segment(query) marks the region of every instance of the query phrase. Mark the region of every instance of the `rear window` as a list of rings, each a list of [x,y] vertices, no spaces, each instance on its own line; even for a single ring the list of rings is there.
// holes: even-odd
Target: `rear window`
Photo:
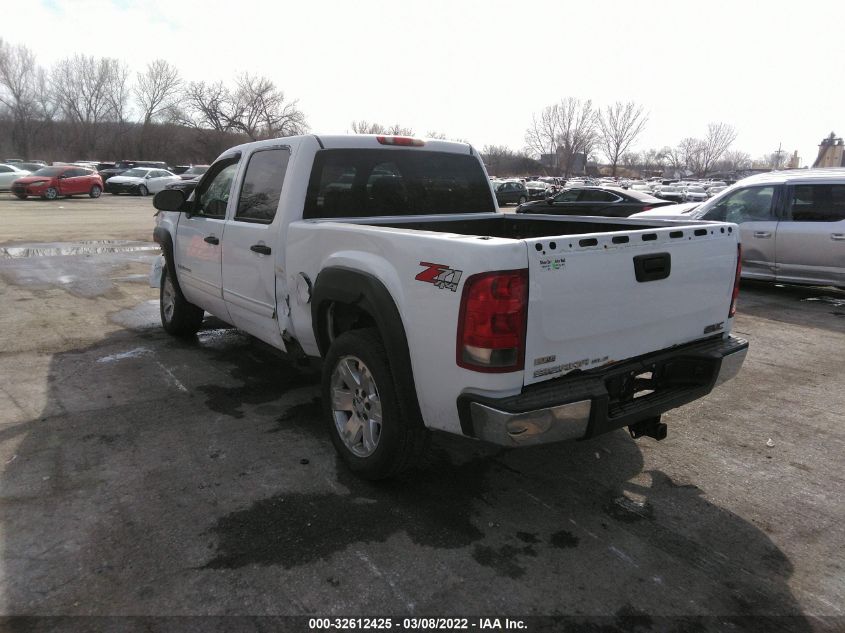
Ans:
[[[409,150],[349,149],[320,150],[315,158],[305,203],[303,218],[325,218],[494,212],[495,208],[488,181],[476,157],[450,153]]]
[[[836,222],[845,219],[845,184],[821,184],[819,185],[797,185],[793,187],[793,193],[791,203],[792,221],[817,222]]]

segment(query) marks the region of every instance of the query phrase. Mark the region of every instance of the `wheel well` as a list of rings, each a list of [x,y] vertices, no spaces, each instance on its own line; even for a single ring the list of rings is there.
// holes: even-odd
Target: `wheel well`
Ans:
[[[323,319],[321,325],[328,341],[332,341],[341,334],[347,331],[367,328],[378,327],[372,315],[360,306],[333,301],[323,309]]]

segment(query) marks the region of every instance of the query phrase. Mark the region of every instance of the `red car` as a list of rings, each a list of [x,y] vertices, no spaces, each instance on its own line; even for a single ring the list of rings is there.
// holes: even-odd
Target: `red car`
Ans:
[[[30,196],[39,196],[44,199],[54,200],[60,196],[70,197],[74,195],[88,195],[92,198],[99,198],[103,190],[103,181],[97,173],[91,170],[76,166],[54,166],[42,168],[25,177],[12,181],[11,192],[20,199],[24,199]]]

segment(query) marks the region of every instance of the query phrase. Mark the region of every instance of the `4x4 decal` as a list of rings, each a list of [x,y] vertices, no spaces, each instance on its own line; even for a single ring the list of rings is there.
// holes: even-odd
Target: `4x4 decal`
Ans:
[[[426,262],[420,262],[419,265],[427,268],[414,277],[416,280],[432,284],[441,289],[448,289],[455,293],[463,272],[464,271],[452,269],[445,265]]]

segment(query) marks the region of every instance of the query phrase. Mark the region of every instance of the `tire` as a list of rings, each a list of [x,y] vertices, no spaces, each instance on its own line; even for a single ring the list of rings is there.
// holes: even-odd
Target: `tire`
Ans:
[[[18,199],[23,200],[27,199],[27,194],[14,194]]]
[[[56,200],[58,197],[58,193],[57,189],[51,187],[46,189],[42,197],[47,200]]]
[[[102,188],[98,185],[93,185],[90,190],[89,193],[90,198],[94,199],[100,197],[102,193]]]
[[[143,197],[148,195],[148,190],[144,185],[140,185],[138,189],[139,195]]]
[[[203,321],[204,311],[200,308],[188,302],[182,295],[180,290],[175,286],[166,266],[162,270],[162,276],[160,286],[160,315],[163,328],[171,335],[179,337],[192,337],[197,333]]]
[[[344,332],[332,342],[323,366],[322,393],[324,412],[332,442],[337,452],[355,474],[365,479],[376,480],[394,477],[414,467],[423,455],[427,445],[428,433],[419,417],[412,414],[412,394],[403,393],[394,377],[385,348],[376,328],[369,328]]]
[[[525,203],[526,201],[527,203],[527,199],[525,196],[521,196],[518,201],[519,206],[520,205]]]

